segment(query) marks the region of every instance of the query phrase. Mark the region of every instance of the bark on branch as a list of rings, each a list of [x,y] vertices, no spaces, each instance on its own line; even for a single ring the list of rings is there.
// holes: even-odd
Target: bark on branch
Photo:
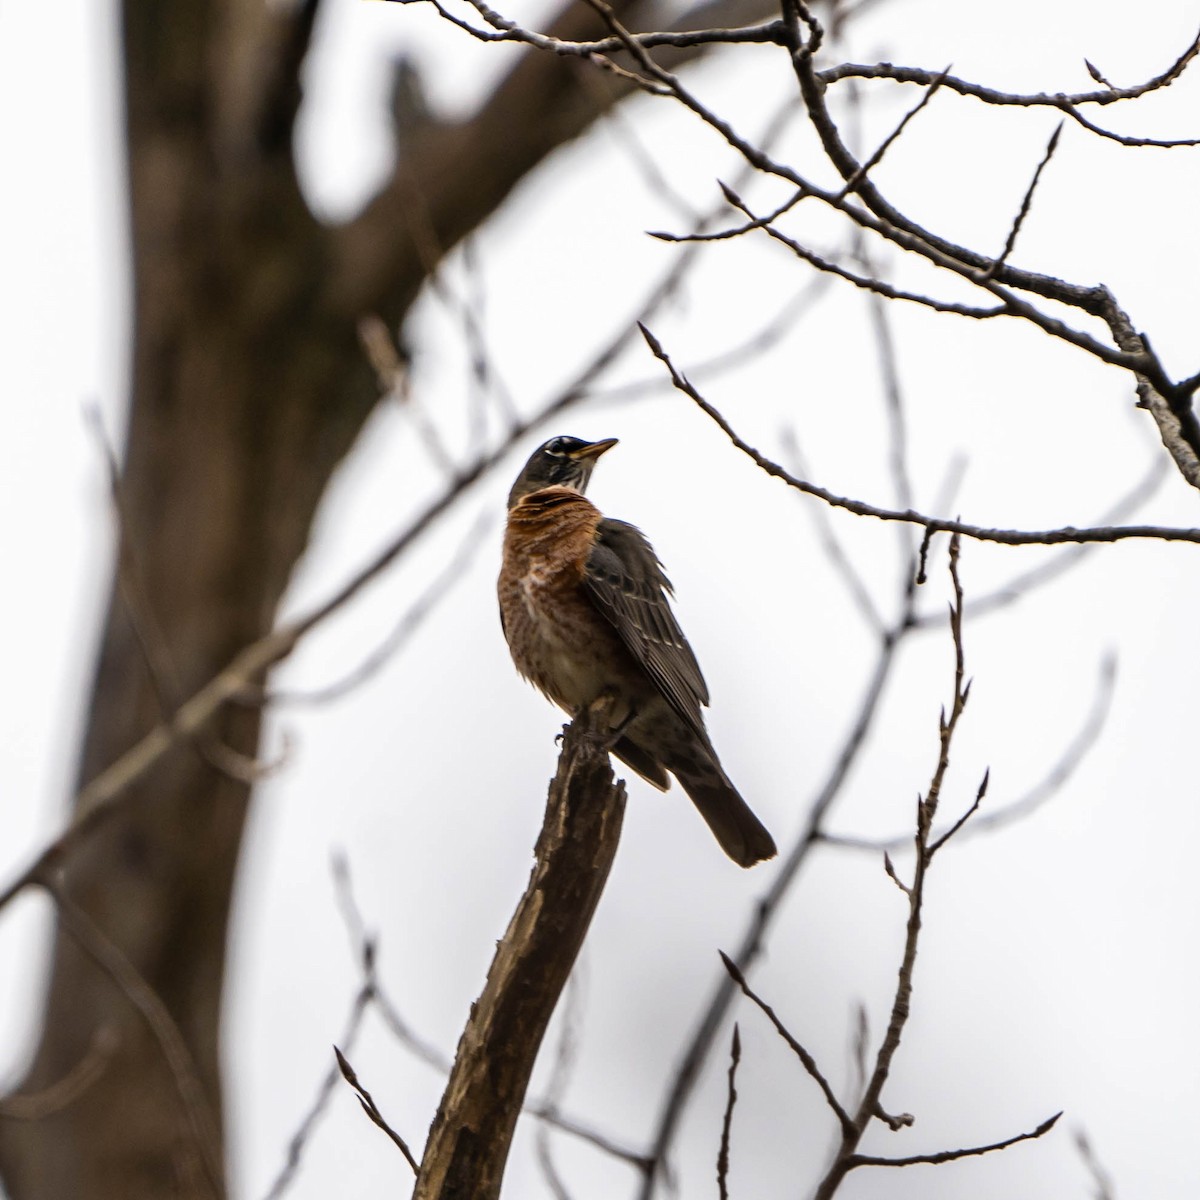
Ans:
[[[549,789],[544,825],[535,850],[536,861],[530,880],[493,959],[482,995],[473,1007],[459,1044],[453,1068],[426,1145],[412,1200],[488,1200],[498,1197],[512,1137],[541,1041],[581,946],[615,857],[625,806],[625,784],[613,780],[603,713],[589,710],[566,728],[558,769]]]

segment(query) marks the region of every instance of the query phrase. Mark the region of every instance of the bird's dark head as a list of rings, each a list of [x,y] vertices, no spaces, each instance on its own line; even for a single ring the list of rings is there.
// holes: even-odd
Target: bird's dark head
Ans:
[[[568,436],[558,436],[547,441],[534,452],[518,476],[509,494],[508,505],[510,509],[523,497],[544,488],[559,485],[584,493],[597,459],[618,442],[613,438],[590,442]]]

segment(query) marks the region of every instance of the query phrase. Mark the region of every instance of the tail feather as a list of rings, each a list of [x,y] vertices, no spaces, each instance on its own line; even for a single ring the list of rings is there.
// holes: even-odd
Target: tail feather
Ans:
[[[726,854],[744,868],[776,856],[777,848],[771,835],[744,800],[717,763],[703,763],[694,760],[669,767],[708,825]]]
[[[670,779],[664,767],[659,763],[651,752],[633,742],[629,738],[623,737],[612,748],[612,754],[622,761],[655,787],[665,792],[670,786]]]

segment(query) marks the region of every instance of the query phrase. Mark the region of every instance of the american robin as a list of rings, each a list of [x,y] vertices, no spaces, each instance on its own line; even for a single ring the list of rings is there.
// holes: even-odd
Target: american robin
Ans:
[[[498,582],[501,622],[517,670],[571,715],[604,696],[610,698],[614,733],[613,754],[661,791],[669,787],[668,771],[678,779],[730,858],[746,868],[777,854],[773,840],[725,774],[706,731],[702,710],[710,698],[701,671],[668,603],[672,587],[646,537],[633,525],[604,517],[583,494],[598,458],[616,444],[616,438],[590,442],[562,436],[547,441],[532,454],[510,491],[502,565]]]

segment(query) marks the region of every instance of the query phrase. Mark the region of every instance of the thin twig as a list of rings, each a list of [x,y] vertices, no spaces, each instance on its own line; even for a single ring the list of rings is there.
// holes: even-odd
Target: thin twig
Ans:
[[[717,1161],[717,1179],[720,1200],[729,1200],[729,1196],[727,1183],[729,1166],[732,1117],[737,1098],[736,1083],[736,1075],[741,1056],[741,1048],[739,1028],[736,1022],[733,1027],[727,1082],[727,1097],[722,1126],[722,1130]]]
[[[0,1120],[26,1122],[41,1121],[63,1110],[81,1098],[102,1076],[113,1059],[120,1044],[120,1037],[113,1025],[105,1024],[96,1029],[84,1054],[61,1078],[38,1090],[9,1094],[0,1099]]]
[[[949,64],[930,84],[916,105],[908,111],[888,136],[845,183],[839,194],[839,198],[843,199],[852,193],[869,173],[883,158],[888,150],[904,131],[908,125],[929,103],[942,85],[950,69]]]
[[[578,1032],[583,987],[581,983],[583,962],[582,955],[568,979],[559,1020],[560,1024],[553,1064],[543,1103],[550,1108],[558,1107],[569,1083],[578,1051]],[[547,1183],[556,1200],[570,1200],[569,1192],[555,1162],[548,1122],[541,1122],[535,1136],[535,1149],[536,1157]]]
[[[96,405],[86,405],[84,411],[85,419],[105,464],[117,535],[117,589],[141,655],[162,720],[170,722],[184,697],[180,676],[161,626],[155,617],[145,585],[133,534],[134,527],[115,450],[105,428],[101,412]],[[286,752],[277,762],[260,764],[220,741],[211,729],[197,729],[187,739],[201,759],[220,773],[238,781],[254,783],[277,770],[286,758]]]
[[[842,581],[855,607],[870,630],[877,636],[884,632],[886,624],[873,599],[867,583],[854,564],[837,534],[827,508],[821,505],[803,505],[813,523],[824,554]],[[795,470],[808,474],[804,458],[793,428],[788,426],[781,433],[781,440]]]
[[[413,602],[383,641],[357,665],[339,679],[315,689],[299,690],[272,688],[255,699],[255,703],[295,705],[323,705],[340,699],[371,679],[401,653],[440,602],[467,573],[494,522],[490,513],[481,511],[447,564]]]
[[[978,811],[987,792],[990,778],[990,768],[985,771],[973,802],[953,824],[942,834],[930,842],[928,851],[930,858],[962,830],[967,823]]]
[[[355,1071],[341,1050],[335,1044],[333,1048],[341,1075],[354,1090],[363,1110],[373,1123],[385,1133],[399,1149],[415,1175],[419,1172],[419,1165],[403,1137],[386,1121],[370,1093],[359,1080]]]
[[[1104,90],[1065,94],[1061,92],[1020,94],[1006,92],[948,75],[943,80],[943,85],[956,93],[999,106],[1044,107],[1077,107],[1091,104],[1102,106],[1140,97],[1169,85],[1179,77],[1200,51],[1200,33],[1197,34],[1179,57],[1163,72],[1144,83],[1124,88],[1115,88],[1104,82]],[[928,86],[937,73],[927,69],[898,66],[888,63],[867,64],[845,63],[819,72],[820,81],[827,85],[847,79],[885,79],[899,82]]]
[[[1116,660],[1111,654],[1101,660],[1096,687],[1091,692],[1092,702],[1084,722],[1047,773],[1021,797],[974,818],[959,834],[960,839],[974,837],[1028,817],[1058,793],[1098,742],[1111,710],[1116,672]],[[874,853],[889,853],[911,844],[911,835],[906,834],[880,839],[861,838],[822,832],[819,837],[825,844]],[[965,612],[971,613],[969,601]]]
[[[377,973],[377,944],[368,932],[354,895],[348,860],[340,852],[334,856],[333,867],[338,903],[350,939],[352,952],[361,965],[363,989],[370,989],[372,1006],[388,1030],[402,1046],[417,1058],[444,1076],[450,1074],[453,1061],[433,1043],[420,1036],[403,1017]],[[557,1097],[544,1096],[526,1101],[524,1111],[550,1127],[579,1139],[601,1152],[626,1163],[644,1175],[653,1164],[646,1154],[621,1143],[581,1119],[561,1111]]]
[[[1041,564],[1014,575],[1010,580],[991,591],[967,600],[966,615],[972,619],[1004,608],[1060,577],[1097,549],[1100,543],[1088,542],[1066,547],[1056,552]],[[1156,456],[1150,460],[1146,473],[1122,496],[1089,524],[1099,527],[1120,523],[1139,510],[1158,491],[1168,475],[1168,463],[1162,456]],[[917,614],[914,621],[919,628],[941,627],[946,620],[944,611]],[[939,504],[934,509],[946,507]]]
[[[1116,1196],[1115,1188],[1111,1174],[1106,1170],[1099,1160],[1085,1130],[1081,1127],[1074,1131],[1074,1141],[1093,1184],[1095,1190],[1092,1194],[1092,1200],[1115,1200]]]
[[[797,1057],[821,1090],[828,1105],[845,1130],[852,1126],[851,1118],[839,1100],[811,1054],[788,1030],[771,1007],[751,989],[740,969],[723,951],[719,951],[722,962],[730,976],[741,990],[768,1018],[777,1032]]]
[[[289,1140],[284,1162],[263,1200],[279,1200],[297,1179],[303,1156],[320,1121],[326,1112],[341,1073],[339,1067],[335,1064],[330,1066],[321,1080],[311,1103]],[[372,997],[370,984],[363,984],[355,996],[339,1043],[350,1050],[355,1044]]]
[[[147,982],[124,953],[59,885],[49,879],[40,879],[39,883],[55,903],[61,925],[86,955],[102,970],[145,1021],[163,1056],[179,1099],[195,1153],[214,1197],[223,1195],[223,1168],[219,1128],[210,1107],[198,1070],[179,1026],[159,995]]]
[[[1030,211],[1034,194],[1042,174],[1056,150],[1063,126],[1061,121],[1056,127],[1049,140],[1045,151],[1024,194],[1022,202],[1014,219],[1002,250],[995,260],[981,273],[981,278],[992,278],[995,274],[1006,262],[1014,247],[1022,226]]]
[[[1053,1128],[1061,1116],[1060,1112],[1050,1117],[1033,1130],[1021,1133],[999,1141],[983,1145],[927,1154],[893,1158],[856,1154],[849,1159],[849,1168],[853,1169],[865,1166],[890,1167],[903,1167],[922,1164],[938,1165],[974,1156],[979,1156],[1006,1149],[1022,1142],[1042,1137]]]

